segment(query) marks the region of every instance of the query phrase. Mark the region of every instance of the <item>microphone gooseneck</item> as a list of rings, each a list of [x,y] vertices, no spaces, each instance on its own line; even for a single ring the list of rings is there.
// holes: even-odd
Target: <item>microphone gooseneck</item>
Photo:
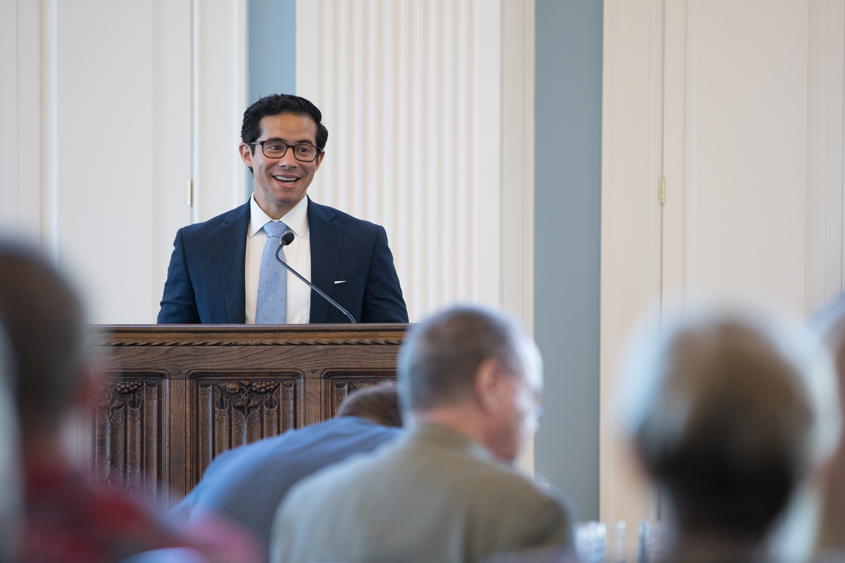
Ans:
[[[283,260],[280,258],[279,254],[284,246],[289,245],[294,239],[294,233],[290,231],[286,231],[280,238],[280,243],[275,254],[276,259],[280,264],[313,290],[315,291],[345,315],[349,319],[352,324],[356,324],[354,317],[345,309],[313,284],[307,280],[297,272]]]

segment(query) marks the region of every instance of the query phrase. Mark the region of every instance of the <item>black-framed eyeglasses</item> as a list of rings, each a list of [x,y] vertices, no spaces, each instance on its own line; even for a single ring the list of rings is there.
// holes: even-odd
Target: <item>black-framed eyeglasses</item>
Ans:
[[[287,144],[279,140],[266,140],[264,141],[250,143],[250,146],[261,145],[264,156],[270,158],[280,158],[284,157],[289,147]],[[305,162],[313,162],[318,156],[322,149],[309,143],[302,143],[292,146],[294,156],[298,161]]]

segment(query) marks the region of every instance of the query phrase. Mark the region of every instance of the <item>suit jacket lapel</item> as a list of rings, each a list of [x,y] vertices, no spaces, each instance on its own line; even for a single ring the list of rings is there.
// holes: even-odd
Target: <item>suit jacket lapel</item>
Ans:
[[[241,324],[245,322],[245,278],[244,274],[246,241],[250,215],[249,211],[250,207],[248,203],[232,211],[218,230],[216,235],[217,255],[228,319],[228,323]]]
[[[333,223],[334,215],[330,208],[316,204],[308,198],[308,216],[310,236],[311,264],[311,282],[331,297],[338,265],[342,238],[342,229]],[[310,323],[325,323],[328,312],[331,305],[322,297],[312,290],[311,294],[310,317]]]

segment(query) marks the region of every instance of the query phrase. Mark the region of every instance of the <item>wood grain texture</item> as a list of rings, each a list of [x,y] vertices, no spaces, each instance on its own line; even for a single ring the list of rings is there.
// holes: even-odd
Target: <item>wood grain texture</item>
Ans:
[[[132,495],[143,496],[165,509],[179,501],[198,481],[215,457],[232,448],[332,417],[348,392],[395,378],[396,356],[408,325],[300,325],[277,328],[249,325],[119,325],[94,327],[96,346],[105,375],[100,397],[92,415],[94,430],[89,449],[95,479],[106,487],[127,489]]]
[[[163,443],[160,438],[162,424],[161,407],[165,378],[152,370],[148,372],[128,371],[122,374],[113,372],[105,376],[92,416],[94,425],[93,440],[93,472],[96,483],[106,490],[123,489],[131,495],[144,496],[156,501],[162,476],[161,460]]]

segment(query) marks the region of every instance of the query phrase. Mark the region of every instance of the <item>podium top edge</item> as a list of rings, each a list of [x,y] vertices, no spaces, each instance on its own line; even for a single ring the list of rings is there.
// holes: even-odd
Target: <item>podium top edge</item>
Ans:
[[[172,332],[195,333],[217,333],[221,332],[256,333],[296,333],[327,332],[378,332],[389,331],[404,332],[413,324],[408,323],[358,323],[354,324],[311,324],[289,325],[256,325],[234,324],[93,324],[89,326],[96,332],[137,332],[160,333]]]
[[[366,324],[353,324],[266,325],[91,325],[95,346],[203,346],[252,345],[365,344],[400,344],[409,325],[404,323]]]

